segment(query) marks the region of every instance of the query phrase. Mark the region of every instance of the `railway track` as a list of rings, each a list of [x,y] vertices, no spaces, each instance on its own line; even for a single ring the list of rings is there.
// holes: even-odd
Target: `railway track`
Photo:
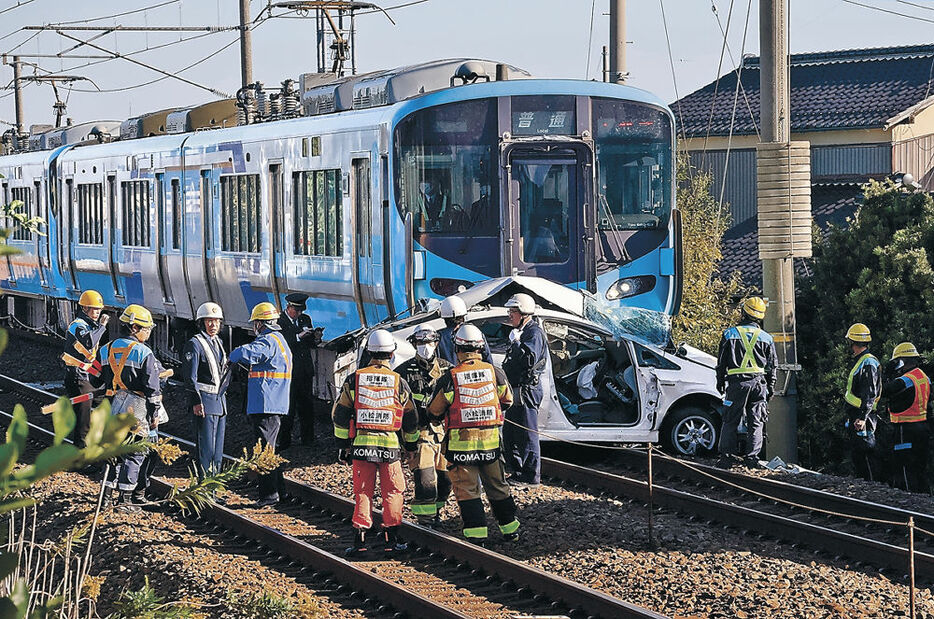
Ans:
[[[392,609],[401,616],[430,617],[507,617],[538,616],[655,618],[661,615],[453,537],[410,523],[402,524],[402,534],[411,547],[406,553],[388,558],[350,562],[340,555],[346,545],[354,503],[348,499],[295,480],[285,479],[283,501],[277,510],[232,509],[217,505],[204,510],[198,519],[204,524],[217,527],[236,537],[263,546],[272,557],[296,564],[317,574],[328,574],[333,580],[357,591],[382,613]],[[0,389],[16,393],[39,406],[55,400],[56,395],[0,374]],[[155,479],[156,492],[167,493],[172,484],[164,479]],[[33,434],[51,438],[49,430],[32,422]],[[182,445],[193,446],[190,442],[166,434]],[[234,485],[234,494],[243,487]]]
[[[752,476],[695,463],[687,464],[656,456],[653,460],[653,479],[652,500],[655,506],[671,509],[690,516],[791,542],[826,553],[833,557],[893,570],[899,574],[909,574],[909,557],[907,523],[912,517],[916,526],[934,532],[934,516],[799,486],[777,480]],[[645,452],[622,449],[599,470],[543,457],[541,474],[565,483],[648,503],[649,489],[646,480],[647,460]],[[934,582],[934,539],[920,533],[915,535],[914,567],[916,576],[921,581]]]

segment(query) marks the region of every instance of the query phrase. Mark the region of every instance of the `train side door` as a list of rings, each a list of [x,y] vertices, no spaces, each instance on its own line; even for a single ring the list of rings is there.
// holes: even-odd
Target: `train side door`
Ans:
[[[281,295],[287,292],[287,283],[285,278],[284,215],[285,217],[283,175],[281,163],[271,163],[268,168],[269,207],[268,216],[270,224],[269,229],[271,240],[269,253],[270,265],[270,284],[278,306],[282,304]]]
[[[169,310],[174,309],[174,301],[171,284],[168,275],[168,261],[167,254],[169,246],[168,223],[166,209],[166,190],[164,173],[156,173],[155,178],[155,190],[156,220],[154,245],[157,256],[156,265],[164,305],[168,314],[175,313]]]
[[[115,173],[107,175],[107,224],[104,231],[105,241],[108,247],[107,261],[114,292],[117,300],[123,300],[125,296],[119,272],[120,264],[118,251],[122,240],[118,227],[121,231],[124,226],[117,226],[119,220],[117,201],[117,181]]]
[[[357,301],[366,325],[372,325],[377,323],[388,315],[383,279],[382,260],[382,246],[383,238],[382,221],[383,215],[380,210],[373,208],[371,162],[368,154],[364,157],[354,157],[351,163],[350,190],[354,216],[355,240],[354,259],[355,263],[354,270]]]
[[[70,292],[78,292],[75,270],[75,236],[77,232],[77,224],[75,216],[75,193],[74,178],[70,176],[65,178],[65,188],[61,211],[64,224],[61,229],[61,242],[63,271],[66,275],[66,281]]]
[[[566,285],[588,288],[593,277],[588,266],[593,261],[592,165],[592,152],[585,144],[525,145],[520,143],[507,147],[503,157],[508,204],[504,251],[509,273],[541,277]]]
[[[48,231],[50,219],[48,211],[49,207],[48,197],[43,190],[43,182],[37,179],[34,183],[34,192],[36,204],[35,215],[42,217],[45,224],[39,228],[46,234],[34,234],[36,255],[38,262],[38,268],[40,280],[40,285],[45,289],[49,289],[49,236]]]

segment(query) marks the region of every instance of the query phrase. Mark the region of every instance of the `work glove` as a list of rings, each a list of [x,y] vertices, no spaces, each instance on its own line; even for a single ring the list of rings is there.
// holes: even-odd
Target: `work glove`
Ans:
[[[508,338],[511,343],[515,343],[520,341],[521,333],[520,329],[513,329],[509,334]]]
[[[338,461],[350,464],[352,460],[351,455],[351,450],[348,448],[340,448],[338,451]]]
[[[718,383],[716,387],[718,392],[718,393],[725,394],[725,389],[726,391],[725,384],[723,383]]]
[[[110,318],[108,314],[102,314],[99,318],[99,324],[102,326],[106,326],[108,323]]]

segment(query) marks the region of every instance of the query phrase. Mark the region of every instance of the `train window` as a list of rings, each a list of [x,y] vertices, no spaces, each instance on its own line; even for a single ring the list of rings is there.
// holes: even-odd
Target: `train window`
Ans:
[[[221,247],[222,251],[256,253],[260,252],[261,203],[260,194],[259,175],[242,175],[224,176],[220,178],[221,198]]]
[[[98,183],[82,184],[77,185],[78,203],[78,242],[84,244],[103,245],[103,219],[104,209],[102,184]]]
[[[500,275],[500,218],[497,173],[498,160],[496,100],[483,99],[448,104],[416,111],[400,121],[394,132],[394,189],[396,203],[402,217],[411,214],[414,239],[424,247],[442,257],[489,276]]]
[[[150,247],[150,221],[151,199],[151,189],[149,181],[131,181],[122,183],[122,241],[124,246],[145,247]]]
[[[32,217],[34,213],[31,199],[32,193],[30,187],[14,187],[10,189],[10,196],[13,201],[21,201],[22,205],[18,208],[18,212],[28,217]],[[11,222],[13,227],[12,240],[32,240],[33,236],[29,229],[24,227],[13,218]]]
[[[180,249],[181,245],[182,221],[183,221],[180,179],[171,179],[172,224],[172,249]]]
[[[340,187],[340,169],[297,172],[293,174],[294,244],[294,255],[341,256],[343,249],[343,239],[341,225],[343,221]]]

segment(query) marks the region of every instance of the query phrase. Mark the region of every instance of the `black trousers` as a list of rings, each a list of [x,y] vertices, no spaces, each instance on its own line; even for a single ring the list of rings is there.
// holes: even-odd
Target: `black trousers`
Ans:
[[[289,414],[283,417],[279,434],[279,451],[291,447],[293,428],[297,417],[299,425],[300,440],[304,444],[310,444],[314,439],[314,431],[315,415],[314,400],[310,392],[310,384],[302,384],[300,380],[291,382]]]
[[[892,484],[896,487],[912,492],[928,493],[930,485],[927,475],[927,466],[930,432],[927,421],[891,424],[890,447],[892,475]]]
[[[264,414],[251,414],[247,415],[253,427],[255,439],[260,441],[263,447],[270,445],[276,448],[282,415]],[[278,470],[272,473],[259,476],[258,481],[260,500],[267,499],[278,499],[282,480],[282,472]]]
[[[73,405],[74,412],[76,417],[76,425],[73,434],[74,445],[80,449],[85,447],[86,438],[90,428],[90,418],[93,408],[100,403],[101,399],[99,396],[91,400]],[[70,398],[93,392],[94,389],[88,380],[79,380],[70,376],[66,378],[64,385],[67,396]]]
[[[767,418],[767,387],[764,378],[757,376],[752,377],[732,378],[727,381],[726,390],[726,400],[729,404],[723,416],[719,445],[720,454],[726,456],[738,455],[744,457],[758,457],[763,447],[764,435],[764,428]],[[747,433],[746,448],[742,454],[738,453],[738,441],[737,437],[738,427],[745,414]]]

